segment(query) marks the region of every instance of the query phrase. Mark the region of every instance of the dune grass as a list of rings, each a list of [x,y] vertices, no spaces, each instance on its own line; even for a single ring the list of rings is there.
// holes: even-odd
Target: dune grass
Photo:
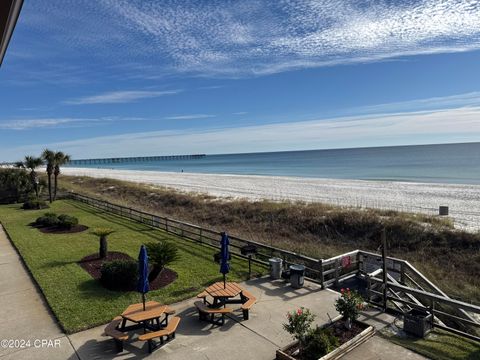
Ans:
[[[140,293],[132,292],[118,292],[105,289],[76,263],[84,257],[98,252],[99,244],[98,237],[92,235],[90,230],[81,233],[67,234],[45,234],[27,225],[47,211],[67,214],[77,217],[82,225],[87,225],[90,229],[104,227],[112,228],[115,232],[108,239],[109,251],[117,251],[124,252],[136,259],[141,244],[162,240],[175,243],[179,250],[180,259],[168,267],[178,273],[177,280],[161,289],[149,292],[146,298],[168,304],[192,297],[205,288],[209,284],[220,280],[219,266],[213,262],[214,249],[198,245],[162,231],[112,215],[97,210],[73,201],[57,201],[47,210],[29,211],[21,210],[19,205],[10,205],[0,206],[0,221],[7,231],[35,279],[40,286],[53,312],[67,333],[75,332],[107,322],[119,314],[130,304],[141,301]],[[233,257],[228,279],[232,281],[242,281],[247,277],[248,266],[245,260]],[[254,265],[254,272],[261,273],[266,270]]]
[[[451,220],[447,218],[421,214],[369,209],[348,208],[319,203],[252,201],[216,198],[203,194],[185,193],[166,188],[109,179],[98,179],[87,177],[72,177],[64,176],[60,179],[62,188],[152,213],[177,219],[220,231],[227,231],[233,235],[319,258],[326,258],[356,249],[376,251],[380,245],[379,234],[384,227],[387,231],[387,242],[389,255],[408,260],[444,291],[454,298],[480,304],[480,235],[455,229]]]
[[[409,337],[402,337],[392,334],[381,334],[389,340],[399,345],[409,349],[434,360],[480,360],[480,343],[473,340],[450,333],[440,329],[433,329],[424,339]]]

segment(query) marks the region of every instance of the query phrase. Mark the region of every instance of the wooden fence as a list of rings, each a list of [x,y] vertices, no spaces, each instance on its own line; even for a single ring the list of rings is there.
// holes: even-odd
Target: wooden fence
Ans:
[[[293,252],[281,249],[251,240],[246,240],[229,234],[232,255],[247,258],[241,254],[241,248],[247,245],[254,245],[257,249],[257,253],[252,261],[267,266],[269,258],[278,257],[283,260],[285,267],[294,264],[303,264],[306,269],[306,278],[320,284],[324,287],[337,286],[341,282],[352,277],[358,277],[367,283],[365,287],[367,301],[375,305],[404,313],[408,309],[414,308],[429,311],[434,315],[435,326],[462,335],[479,340],[477,327],[480,331],[480,307],[450,298],[407,261],[387,256],[386,266],[388,277],[386,292],[384,287],[384,280],[380,278],[383,262],[382,256],[378,254],[360,250],[356,250],[327,259],[317,259]],[[98,209],[130,219],[212,248],[220,248],[220,242],[221,232],[165,217],[130,208],[76,193],[68,193],[65,197],[81,202]]]
[[[203,245],[215,248],[220,248],[220,244],[221,232],[165,217],[130,208],[76,193],[69,193],[62,196],[87,204],[95,208],[111,213],[157,228]],[[286,267],[295,264],[301,264],[305,266],[306,270],[306,277],[310,280],[318,283],[322,283],[322,260],[313,258],[271,246],[251,240],[246,240],[229,234],[232,255],[248,258],[241,254],[241,247],[248,245],[254,245],[257,249],[257,253],[252,261],[267,266],[269,265],[268,258],[277,257],[282,259]]]

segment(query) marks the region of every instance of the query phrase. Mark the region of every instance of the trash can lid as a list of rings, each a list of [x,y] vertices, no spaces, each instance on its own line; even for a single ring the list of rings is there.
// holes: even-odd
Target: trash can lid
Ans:
[[[295,265],[291,265],[289,266],[290,270],[299,271],[303,271],[305,270],[305,266],[304,265],[296,264]]]
[[[278,263],[282,262],[282,259],[278,258],[270,258],[269,261],[271,263]]]

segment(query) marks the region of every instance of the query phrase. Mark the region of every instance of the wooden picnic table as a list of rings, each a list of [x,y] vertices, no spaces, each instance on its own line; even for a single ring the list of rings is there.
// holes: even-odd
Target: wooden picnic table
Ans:
[[[130,305],[127,308],[121,315],[123,319],[120,329],[122,331],[126,331],[143,327],[144,328],[148,328],[152,330],[158,330],[168,325],[168,315],[175,313],[167,305],[163,305],[155,301],[149,301],[145,303],[145,311],[143,308],[143,303],[138,303]],[[137,324],[133,326],[125,326],[128,320]],[[156,326],[152,325],[156,321]],[[164,316],[163,320],[159,320]]]
[[[225,284],[222,282],[217,282],[205,289],[205,292],[209,294],[214,300],[213,306],[217,306],[220,302],[220,304],[224,305],[228,303],[242,303],[242,299],[236,300],[230,300],[236,297],[241,294],[243,290],[237,283],[233,282],[226,282]]]

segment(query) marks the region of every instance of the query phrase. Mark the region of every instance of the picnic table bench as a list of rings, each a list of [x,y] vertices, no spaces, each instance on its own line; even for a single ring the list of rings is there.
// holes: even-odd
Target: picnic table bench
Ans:
[[[115,341],[116,347],[117,352],[122,352],[123,350],[123,341],[124,341],[128,340],[129,336],[128,334],[118,330],[123,318],[121,316],[117,316],[105,327],[104,331],[104,335],[112,337]]]
[[[218,308],[214,308],[210,307],[202,301],[197,301],[194,303],[198,311],[200,320],[206,320],[214,324],[223,325],[225,322],[225,315],[233,312],[233,309],[224,307]],[[215,320],[215,314],[220,314],[221,316],[219,320]]]
[[[148,348],[150,353],[157,347],[162,345],[165,343],[164,338],[165,336],[167,341],[175,338],[175,333],[181,319],[177,316],[174,316],[169,322],[163,329],[156,331],[152,332],[148,332],[145,334],[139,336],[139,340],[144,341],[148,341]],[[160,339],[160,344],[155,344],[153,339],[158,338]]]

